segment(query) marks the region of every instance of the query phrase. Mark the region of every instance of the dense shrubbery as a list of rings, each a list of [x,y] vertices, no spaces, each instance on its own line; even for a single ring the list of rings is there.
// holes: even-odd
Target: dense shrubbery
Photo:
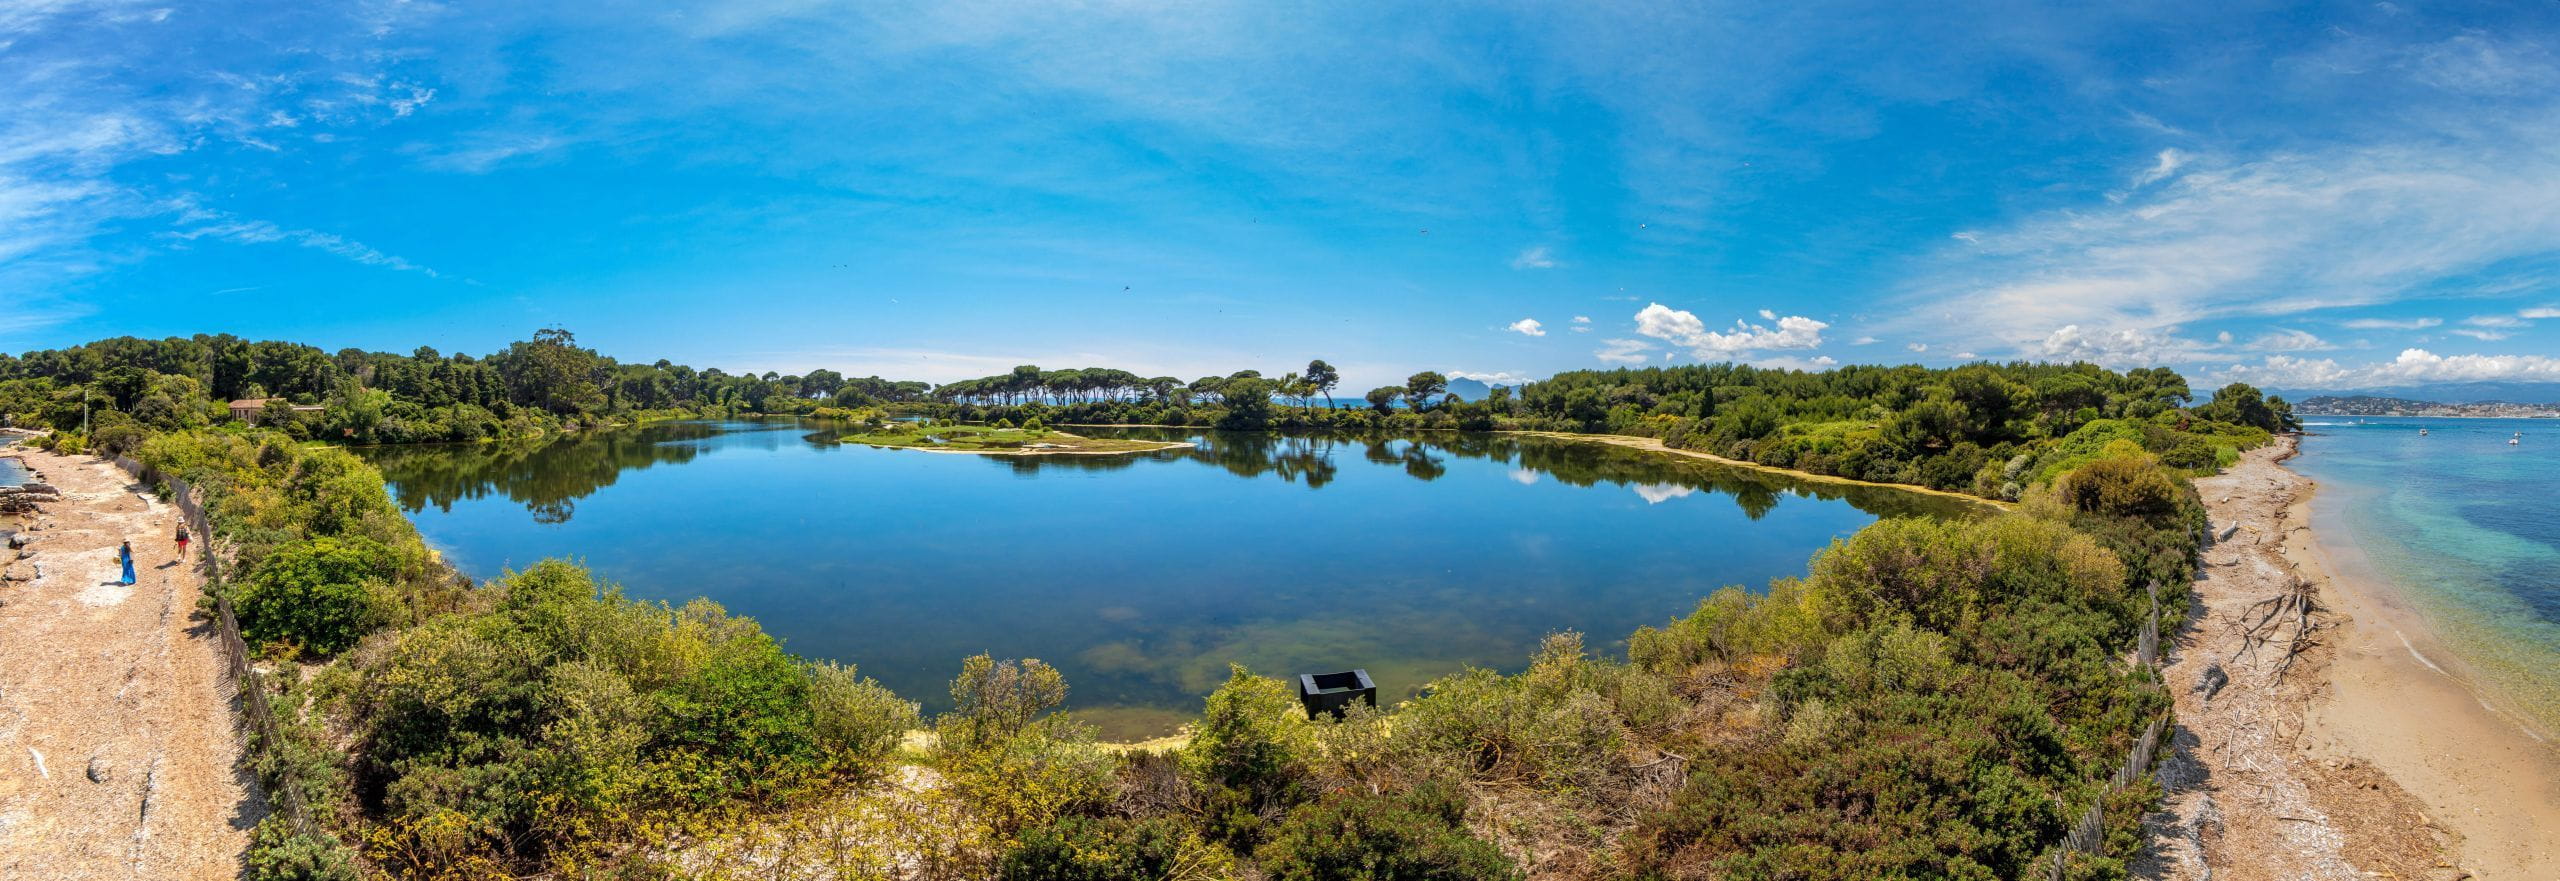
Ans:
[[[1041,662],[967,658],[910,786],[870,785],[919,722],[912,706],[847,668],[793,659],[754,624],[700,601],[679,607],[627,599],[569,563],[545,562],[474,591],[450,585],[384,492],[379,472],[338,450],[300,446],[278,432],[171,431],[116,441],[204,489],[252,638],[338,656],[317,674],[274,695],[279,733],[258,751],[261,780],[294,789],[345,840],[262,829],[251,867],[257,878],[342,878],[351,858],[403,877],[675,875],[754,878],[785,864],[848,877],[1165,878],[2022,877],[2049,858],[2064,826],[2092,802],[2111,798],[2109,836],[2122,839],[2147,788],[2107,795],[2102,783],[2144,725],[2168,711],[2157,681],[2121,660],[2158,584],[2175,609],[2192,566],[2203,510],[2182,477],[2268,435],[2173,410],[2161,375],[1982,366],[1957,371],[1849,370],[1828,378],[1730,367],[1572,375],[1522,398],[1342,412],[1175,401],[1002,404],[974,415],[1058,423],[1127,406],[1258,417],[1503,424],[1655,433],[1676,444],[2019,499],[2017,511],[1979,520],[1887,519],[1833,545],[1800,578],[1706,597],[1691,614],[1629,638],[1626,662],[1589,656],[1577,634],[1555,635],[1518,675],[1464,671],[1397,707],[1310,722],[1283,683],[1236,668],[1178,754],[1112,750],[1059,708],[1068,684]],[[2282,419],[2273,403],[2228,390],[2212,405],[2233,419]],[[2122,866],[2102,858],[2076,864],[2086,877],[2120,877]]]
[[[361,877],[354,852],[333,838],[294,834],[280,818],[271,817],[258,823],[247,858],[246,881],[358,881]]]
[[[393,575],[394,562],[388,549],[371,539],[322,537],[288,542],[272,552],[236,590],[236,603],[244,636],[253,644],[292,643],[312,652],[333,653],[351,646],[379,622],[387,579]]]
[[[1493,846],[1465,830],[1466,806],[1463,791],[1447,783],[1427,782],[1408,790],[1381,794],[1337,793],[1297,808],[1279,822],[1270,842],[1256,851],[1257,860],[1272,881],[1496,881],[1523,877],[1512,861]]]
[[[383,856],[430,873],[491,854],[530,865],[578,866],[631,841],[646,841],[737,807],[799,797],[821,782],[875,769],[913,719],[914,707],[834,666],[812,668],[786,654],[758,627],[700,599],[679,608],[626,599],[570,564],[550,560],[494,583],[495,602],[484,612],[441,617],[404,632],[353,661],[361,683],[350,696],[348,716],[358,732],[358,796],[393,832],[398,846]]]

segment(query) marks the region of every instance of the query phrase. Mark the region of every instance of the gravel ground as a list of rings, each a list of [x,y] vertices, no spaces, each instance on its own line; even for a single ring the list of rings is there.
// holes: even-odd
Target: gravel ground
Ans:
[[[27,530],[29,556],[2,550],[11,580],[0,582],[0,879],[210,879],[238,877],[250,830],[265,811],[253,783],[239,767],[241,745],[224,658],[211,626],[193,615],[202,585],[199,573],[175,560],[176,509],[151,498],[123,472],[100,460],[21,451],[38,480],[59,486],[64,498],[15,528]],[[139,584],[119,585],[118,542],[133,542]]]

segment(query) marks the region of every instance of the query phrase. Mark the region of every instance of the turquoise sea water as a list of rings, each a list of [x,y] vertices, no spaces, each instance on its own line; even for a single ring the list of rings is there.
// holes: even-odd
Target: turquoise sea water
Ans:
[[[1591,443],[1500,436],[1342,437],[1210,432],[1121,432],[1199,441],[1199,448],[1126,456],[984,457],[837,445],[824,425],[780,422],[662,424],[541,444],[381,448],[367,452],[431,544],[467,573],[484,577],[549,556],[579,557],[635,595],[678,602],[704,596],[757,619],[796,653],[847,661],[932,710],[964,656],[1042,657],[1068,674],[1072,705],[1123,737],[1167,731],[1225,678],[1230,660],[1276,675],[1366,667],[1389,698],[1469,665],[1517,669],[1548,631],[1581,629],[1593,651],[1620,652],[1631,630],[1684,614],[1715,588],[1802,573],[1810,552],[1883,516],[1965,514],[1969,506],[1897,490],[1843,487]]]
[[[2313,503],[2314,522],[2326,544],[2349,544],[2418,611],[2502,708],[2512,709],[2546,737],[2560,731],[2560,494],[2560,420],[2380,418],[2311,417],[2295,467],[2321,484]],[[2521,443],[2507,443],[2520,431]]]

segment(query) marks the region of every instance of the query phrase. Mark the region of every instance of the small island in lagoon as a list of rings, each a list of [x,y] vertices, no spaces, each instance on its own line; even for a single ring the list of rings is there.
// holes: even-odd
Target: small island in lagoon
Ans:
[[[1151,452],[1192,446],[1191,442],[1088,437],[1046,428],[1035,423],[1018,428],[1003,420],[987,426],[944,422],[874,420],[863,423],[858,432],[840,436],[839,442],[935,452],[995,455],[1102,455]]]

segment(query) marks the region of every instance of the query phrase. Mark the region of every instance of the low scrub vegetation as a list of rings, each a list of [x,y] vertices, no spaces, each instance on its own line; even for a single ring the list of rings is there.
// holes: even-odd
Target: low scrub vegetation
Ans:
[[[1235,668],[1178,750],[1107,746],[1062,708],[1071,684],[1036,659],[965,658],[952,684],[953,711],[932,720],[850,667],[795,659],[757,626],[702,600],[678,606],[632,599],[573,564],[548,560],[474,588],[454,584],[390,503],[378,472],[340,451],[297,444],[281,433],[207,430],[154,433],[133,445],[143,460],[204,489],[245,627],[266,652],[308,665],[272,696],[278,732],[258,749],[261,780],[310,804],[316,830],[261,829],[250,863],[255,878],[766,877],[1085,879],[2014,878],[2042,872],[2080,811],[2109,799],[2110,837],[2123,839],[2148,788],[2111,793],[2104,783],[2139,733],[2170,706],[2153,674],[2125,661],[2157,584],[2165,608],[2180,608],[2203,517],[2184,476],[2267,435],[2178,411],[2097,403],[2070,413],[2017,410],[2002,425],[2043,425],[2041,441],[1895,459],[1926,471],[1954,456],[1999,477],[2016,510],[1979,520],[1887,519],[1831,545],[1797,578],[1706,596],[1692,612],[1628,636],[1623,660],[1588,650],[1580,634],[1554,634],[1518,673],[1464,670],[1398,705],[1309,720],[1284,682]],[[1759,418],[1719,407],[1719,416],[1637,420],[1714,439],[1723,419]],[[2120,862],[2074,859],[2072,878],[2123,878]],[[1818,438],[1866,431],[1777,418]]]

